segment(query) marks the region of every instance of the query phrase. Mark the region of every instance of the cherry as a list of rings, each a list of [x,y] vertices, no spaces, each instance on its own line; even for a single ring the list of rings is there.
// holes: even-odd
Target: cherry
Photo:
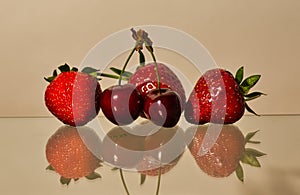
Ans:
[[[100,104],[102,111],[107,119],[113,123],[117,125],[125,125],[129,124],[135,120],[139,115],[142,109],[143,102],[143,98],[141,96],[139,92],[134,85],[128,84],[123,85],[115,85],[110,87],[103,91],[100,98]]]
[[[141,84],[136,86],[136,87],[139,91],[141,94],[144,100],[146,98],[147,94],[151,91],[155,89],[158,89],[158,85],[157,81],[152,81],[149,80],[145,81],[145,82]],[[140,114],[140,117],[145,118],[147,118],[144,113],[143,110]],[[168,86],[164,84],[160,84],[160,87],[163,88],[169,88]]]
[[[143,106],[145,116],[153,122],[154,124],[165,127],[174,127],[178,122],[180,118],[181,114],[181,103],[179,95],[174,91],[170,90],[172,89],[160,88],[162,89],[155,89],[150,91],[147,95],[144,100],[144,108]]]

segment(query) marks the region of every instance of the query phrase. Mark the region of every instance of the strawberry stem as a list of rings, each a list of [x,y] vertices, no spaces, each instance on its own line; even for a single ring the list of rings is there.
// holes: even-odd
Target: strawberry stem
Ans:
[[[120,168],[119,170],[122,182],[124,188],[127,194],[127,195],[131,195],[130,194],[125,181],[122,169]]]
[[[122,78],[123,74],[124,73],[128,63],[136,49],[136,45],[131,51],[128,57],[127,58],[125,63],[121,71],[118,84],[121,85]]]

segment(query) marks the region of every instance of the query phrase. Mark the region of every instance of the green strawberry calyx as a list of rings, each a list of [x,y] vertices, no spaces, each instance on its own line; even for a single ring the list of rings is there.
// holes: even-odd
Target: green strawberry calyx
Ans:
[[[261,165],[257,158],[262,156],[266,155],[266,154],[255,149],[245,147],[245,150],[240,161],[237,168],[235,172],[236,174],[236,175],[241,182],[244,182],[244,172],[241,164],[242,163],[245,164],[247,164],[254,167],[261,167]],[[247,143],[254,144],[259,144],[262,142],[252,140],[252,137],[260,130],[256,130],[258,131],[248,133],[245,137],[245,146]]]
[[[62,185],[66,185],[68,186],[72,180],[77,181],[80,179],[78,178],[68,178],[61,176],[60,177],[60,182]],[[103,178],[102,177],[99,173],[93,172],[88,175],[84,177],[89,180],[94,180],[99,178]],[[48,170],[56,172],[54,168],[50,165],[48,165],[46,169],[47,170]],[[101,166],[100,164],[99,166]]]
[[[101,77],[101,73],[98,72],[100,71],[96,69],[91,67],[84,67],[81,71],[81,72],[88,74],[93,77],[97,79],[97,80],[101,80],[100,75]],[[68,72],[78,72],[78,68],[74,67],[71,68],[66,62],[65,64],[58,67],[58,69],[61,73]],[[44,77],[45,80],[50,83],[58,76],[58,71],[55,69],[52,74],[52,76],[48,77]]]
[[[239,86],[240,91],[244,97],[246,104],[245,102],[245,107],[247,111],[255,115],[259,116],[254,110],[250,108],[247,102],[255,99],[263,95],[267,95],[261,92],[253,92],[249,93],[250,89],[255,86],[261,77],[261,75],[252,75],[244,79],[244,68],[242,65],[237,71],[235,76],[235,80]]]

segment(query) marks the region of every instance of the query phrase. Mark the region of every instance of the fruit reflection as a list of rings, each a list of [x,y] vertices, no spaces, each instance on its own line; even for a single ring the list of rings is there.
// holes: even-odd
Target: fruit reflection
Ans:
[[[157,175],[161,166],[161,173],[166,173],[177,164],[185,149],[184,134],[183,130],[179,127],[169,128],[164,128],[157,126],[151,122],[147,122],[146,124],[139,124],[132,128],[126,127],[115,127],[108,132],[103,141],[102,147],[103,151],[102,152],[103,160],[112,166],[126,170],[137,171],[143,174],[153,176]]]
[[[143,159],[137,167],[138,172],[145,175],[151,176],[155,176],[166,173],[169,171],[177,164],[185,150],[184,133],[182,129],[177,126],[172,128],[161,128],[156,132],[146,137],[144,143],[144,150]]]
[[[101,176],[94,171],[101,166],[101,161],[99,157],[100,150],[101,146],[101,140],[97,136],[97,135],[91,128],[83,126],[84,127],[74,127],[65,125],[59,128],[49,139],[46,146],[46,158],[50,164],[47,169],[54,170],[61,176],[60,180],[62,184],[69,184],[72,179],[77,180],[80,178],[85,177],[89,179],[95,179]]]
[[[240,130],[237,126],[233,125],[225,125],[209,124],[211,125],[194,126],[189,128],[186,132],[186,137],[188,138],[193,137],[192,141],[188,143],[188,147],[196,162],[200,169],[210,176],[217,177],[226,177],[230,175],[235,171],[238,178],[242,181],[244,180],[244,176],[242,168],[240,162],[248,164],[253,166],[260,167],[257,157],[263,156],[265,154],[254,149],[245,148],[245,143],[260,143],[251,139],[257,131],[248,134],[245,138]]]
[[[102,152],[103,160],[108,163],[115,167],[125,169],[133,169],[138,163],[142,158],[143,145],[145,136],[141,136],[133,134],[131,127],[126,127],[126,131],[123,127],[116,126],[107,133],[103,140],[103,150]]]

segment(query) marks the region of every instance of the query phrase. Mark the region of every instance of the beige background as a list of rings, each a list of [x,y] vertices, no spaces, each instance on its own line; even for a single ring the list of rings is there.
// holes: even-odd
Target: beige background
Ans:
[[[0,33],[1,41],[0,48],[1,56],[0,87],[1,91],[0,102],[0,117],[19,116],[50,116],[43,103],[43,94],[47,84],[42,77],[50,75],[53,69],[65,62],[77,66],[92,47],[107,36],[117,31],[139,25],[163,25],[177,28],[188,33],[205,45],[220,66],[234,71],[241,65],[245,66],[246,74],[259,73],[263,75],[261,81],[255,88],[269,95],[251,103],[257,112],[263,114],[300,114],[299,104],[300,88],[298,84],[300,43],[300,0],[253,0],[249,1],[233,0],[219,0],[211,1],[195,0],[175,1],[167,0],[163,1],[159,0],[145,1],[140,0],[126,1],[113,0],[107,1],[60,0],[46,1],[31,0],[23,1],[1,1],[0,3]],[[161,52],[160,59],[165,60],[168,56]],[[178,61],[175,56],[170,61]]]

